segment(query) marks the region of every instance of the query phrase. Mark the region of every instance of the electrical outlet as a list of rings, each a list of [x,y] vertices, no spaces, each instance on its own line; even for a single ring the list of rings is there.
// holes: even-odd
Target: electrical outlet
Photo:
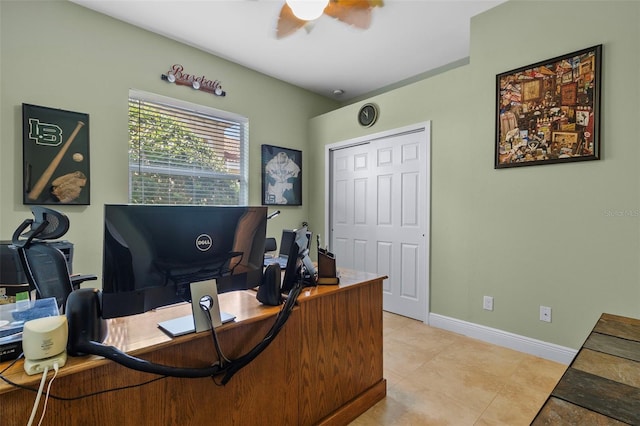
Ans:
[[[493,297],[489,296],[484,296],[483,303],[483,308],[484,310],[493,311]]]
[[[540,307],[540,321],[549,322],[551,322],[551,307],[541,306]]]

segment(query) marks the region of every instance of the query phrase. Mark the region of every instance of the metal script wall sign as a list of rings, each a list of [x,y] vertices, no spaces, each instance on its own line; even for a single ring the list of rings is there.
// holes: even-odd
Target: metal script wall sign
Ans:
[[[211,93],[217,96],[226,96],[226,92],[222,88],[220,80],[209,80],[204,75],[200,76],[193,75],[185,72],[183,66],[179,64],[174,64],[166,74],[161,74],[161,79],[170,83],[174,83],[178,85],[182,85],[189,86],[196,90],[199,90]]]

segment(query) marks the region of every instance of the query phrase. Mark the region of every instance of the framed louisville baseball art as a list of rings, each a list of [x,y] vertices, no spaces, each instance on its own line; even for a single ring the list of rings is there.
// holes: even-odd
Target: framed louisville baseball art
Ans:
[[[61,204],[90,205],[89,130],[89,118],[88,114],[27,104],[23,104],[23,204]]]
[[[503,73],[496,76],[496,123],[495,168],[503,168],[532,165],[593,160],[600,159],[600,122],[601,64],[602,44]]]
[[[301,151],[269,145],[262,145],[262,165],[263,205],[289,205],[298,206],[302,205],[302,153]]]

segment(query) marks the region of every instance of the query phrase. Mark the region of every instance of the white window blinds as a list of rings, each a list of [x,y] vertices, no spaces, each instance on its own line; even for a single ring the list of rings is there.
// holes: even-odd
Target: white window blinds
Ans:
[[[148,99],[132,91],[129,98],[129,202],[143,204],[248,205],[248,124],[245,118],[179,101]]]

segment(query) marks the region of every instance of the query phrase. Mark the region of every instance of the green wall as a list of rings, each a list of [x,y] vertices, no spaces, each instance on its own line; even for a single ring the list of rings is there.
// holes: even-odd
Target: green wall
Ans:
[[[26,103],[90,114],[91,206],[58,206],[71,218],[71,229],[64,238],[75,243],[74,272],[97,273],[101,271],[102,211],[104,203],[126,203],[128,190],[127,170],[128,152],[127,102],[129,89],[133,88],[216,108],[248,117],[250,125],[250,176],[249,203],[261,205],[260,144],[269,144],[298,149],[306,149],[308,138],[308,119],[335,108],[335,102],[195,49],[113,19],[66,1],[2,1],[0,5],[0,73],[2,77],[0,87],[0,240],[8,240],[21,221],[32,216],[27,206],[22,205],[22,153],[21,104]],[[190,72],[221,81],[227,96],[221,97],[164,82],[160,78],[174,63],[180,63]],[[308,206],[280,208],[283,213],[269,223],[268,234],[278,237],[281,229],[300,225],[307,217]],[[303,199],[309,199],[309,185],[304,185]],[[303,157],[305,170],[311,160]],[[303,182],[309,178],[305,171]]]
[[[602,312],[640,317],[639,225],[640,217],[638,121],[640,117],[640,86],[636,83],[640,72],[640,1],[528,1],[512,0],[472,19],[470,64],[366,100],[376,102],[382,111],[375,127],[364,130],[357,125],[356,114],[363,101],[311,119],[311,156],[324,159],[325,145],[430,120],[432,125],[430,288],[430,312],[573,348],[579,347]],[[595,161],[494,170],[495,105],[495,74],[598,44],[603,44],[603,86],[601,123],[602,159]],[[324,225],[324,196],[311,199],[310,221],[317,228]],[[312,180],[319,183],[314,192],[324,194],[324,161],[312,163]],[[539,305],[552,306],[552,324],[539,321]],[[482,295],[492,295],[495,300],[494,312],[482,310]]]
[[[280,229],[308,220],[313,231],[324,233],[324,145],[431,120],[431,256],[430,261],[431,312],[570,347],[578,348],[602,312],[640,317],[640,205],[637,124],[640,118],[640,85],[635,83],[640,73],[640,1],[539,1],[513,0],[472,19],[470,63],[369,99],[381,107],[380,119],[372,129],[358,127],[355,114],[363,101],[340,108],[332,101],[184,45],[63,1],[0,1],[0,239],[5,240],[30,212],[22,203],[21,103],[26,103],[90,113],[92,205],[59,207],[71,217],[72,228],[65,237],[76,244],[75,271],[100,274],[102,205],[127,201],[127,95],[130,87],[245,115],[250,121],[250,204],[260,204],[259,149],[263,143],[304,150],[304,206],[287,208],[269,224],[269,235],[278,236]],[[602,159],[598,161],[494,170],[493,165],[495,74],[597,44],[603,44]],[[228,97],[221,98],[162,82],[159,76],[176,62],[192,71],[221,81]],[[553,323],[538,321],[539,304],[553,307]],[[494,312],[482,311],[482,295],[495,297]]]

